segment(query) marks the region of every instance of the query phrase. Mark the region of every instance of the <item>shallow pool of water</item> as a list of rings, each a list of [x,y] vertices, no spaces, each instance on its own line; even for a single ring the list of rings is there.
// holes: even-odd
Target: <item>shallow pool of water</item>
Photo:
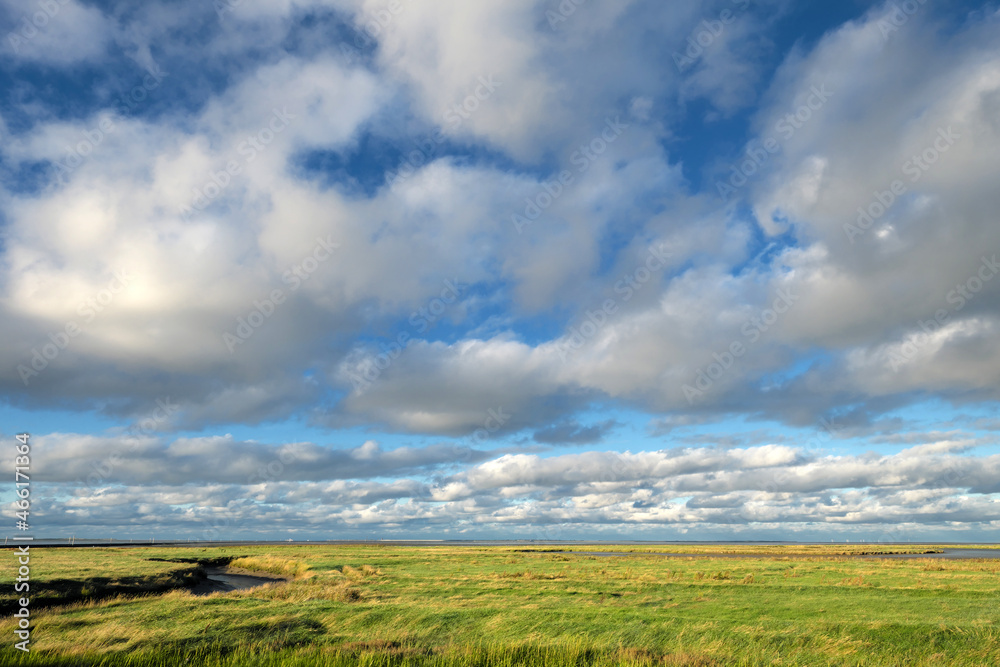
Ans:
[[[207,578],[199,583],[190,590],[196,595],[206,595],[216,592],[227,592],[252,588],[270,583],[280,583],[287,580],[278,577],[232,572],[226,568],[211,567],[206,568]]]

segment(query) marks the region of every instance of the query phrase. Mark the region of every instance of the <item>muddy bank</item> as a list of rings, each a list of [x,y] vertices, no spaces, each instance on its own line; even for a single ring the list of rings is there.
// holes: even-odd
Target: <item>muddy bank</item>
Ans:
[[[205,578],[201,568],[190,566],[175,571],[143,576],[91,577],[76,580],[68,579],[59,579],[31,581],[31,605],[33,609],[54,608],[84,602],[97,602],[121,596],[135,597],[151,595],[158,595],[177,589],[186,589],[199,584]],[[0,618],[13,614],[16,608],[16,598],[0,599]]]

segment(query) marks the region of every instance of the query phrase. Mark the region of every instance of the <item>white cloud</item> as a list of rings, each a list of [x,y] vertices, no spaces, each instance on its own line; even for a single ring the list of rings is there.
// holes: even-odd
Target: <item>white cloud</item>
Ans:
[[[19,61],[35,62],[51,66],[61,66],[74,65],[103,58],[114,35],[114,23],[96,7],[73,0],[64,0],[42,3],[31,0],[4,0],[2,5],[12,27],[5,39],[5,51]]]
[[[147,439],[111,477],[112,485],[64,486],[50,482],[72,476],[85,460],[102,456],[117,443],[73,435],[52,435],[39,440],[40,464],[54,479],[46,484],[47,493],[70,493],[53,524],[98,525],[102,520],[160,530],[182,527],[194,536],[223,527],[230,536],[255,525],[287,525],[289,529],[306,535],[335,528],[353,532],[375,524],[398,535],[457,534],[470,529],[480,536],[509,525],[560,525],[549,538],[622,527],[700,528],[707,531],[784,530],[787,535],[807,535],[831,525],[842,525],[846,531],[898,541],[910,531],[945,530],[953,522],[995,527],[1000,519],[1000,506],[996,501],[999,456],[967,454],[982,443],[966,438],[923,443],[891,455],[819,455],[794,447],[767,445],[739,449],[691,448],[646,452],[597,452],[549,457],[513,454],[475,463],[482,455],[447,447],[384,451],[371,441],[350,450],[332,450],[301,442],[274,447],[222,438],[179,439],[168,444]],[[430,480],[407,477],[414,472],[431,473],[467,465],[462,471]],[[886,533],[885,523],[902,525]]]

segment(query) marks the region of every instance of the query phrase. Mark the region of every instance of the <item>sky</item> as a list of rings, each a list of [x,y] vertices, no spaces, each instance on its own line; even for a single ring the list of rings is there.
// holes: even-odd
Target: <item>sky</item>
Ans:
[[[17,433],[31,433],[31,529],[40,537],[223,539],[408,539],[923,541],[1000,541],[1000,223],[1000,6],[996,2],[721,0],[153,0],[149,2],[0,0],[0,461],[13,472]],[[13,483],[0,488],[13,536]]]

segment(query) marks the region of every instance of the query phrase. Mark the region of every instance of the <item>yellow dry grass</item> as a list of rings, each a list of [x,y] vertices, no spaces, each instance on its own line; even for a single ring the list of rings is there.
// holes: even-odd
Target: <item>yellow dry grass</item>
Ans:
[[[252,571],[265,572],[293,578],[303,578],[311,575],[309,565],[301,561],[287,558],[279,558],[266,554],[261,556],[243,557],[234,559],[228,563],[230,567],[239,568]]]

